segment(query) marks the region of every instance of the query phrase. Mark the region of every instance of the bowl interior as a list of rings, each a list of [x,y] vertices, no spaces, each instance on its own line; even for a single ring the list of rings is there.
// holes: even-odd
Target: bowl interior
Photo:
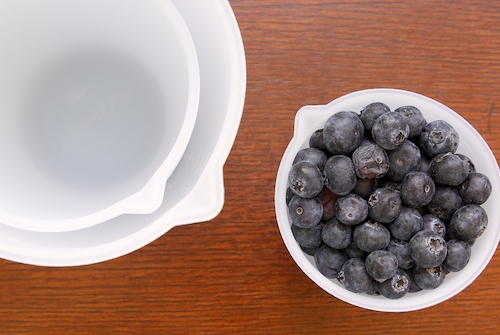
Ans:
[[[140,2],[128,0],[78,0],[74,1],[52,0],[36,2],[21,0],[1,6],[3,14],[0,25],[0,39],[4,52],[0,53],[0,105],[3,111],[0,117],[0,130],[4,137],[0,147],[3,163],[0,167],[0,221],[25,229],[45,231],[61,231],[82,228],[124,213],[135,212],[133,204],[142,202],[146,212],[155,210],[160,205],[166,179],[173,171],[188,144],[195,123],[199,98],[199,72],[195,48],[188,29],[171,1],[149,0]],[[138,194],[147,186],[153,176],[158,176],[154,185],[156,192],[148,191],[148,195],[155,194],[158,199],[139,198]],[[147,206],[148,201],[156,203],[156,207]],[[134,201],[123,201],[134,196]]]
[[[352,93],[339,98],[324,106],[306,106],[300,109],[296,115],[294,135],[283,156],[277,175],[275,198],[276,213],[280,232],[287,248],[293,258],[306,275],[322,288],[334,296],[353,305],[377,311],[398,312],[417,310],[435,305],[452,297],[467,287],[486,267],[496,250],[500,236],[500,212],[497,205],[500,200],[500,175],[496,159],[484,139],[465,119],[444,105],[427,97],[411,92],[394,89],[370,89]],[[472,247],[472,255],[468,265],[460,272],[447,274],[444,284],[434,290],[425,290],[415,293],[408,293],[402,299],[392,300],[379,296],[352,293],[343,288],[336,279],[331,280],[325,277],[316,269],[313,258],[303,253],[293,236],[290,228],[291,222],[288,216],[286,202],[287,175],[297,151],[307,146],[310,135],[317,129],[321,128],[328,117],[337,112],[345,110],[358,112],[366,105],[376,101],[385,103],[393,110],[399,106],[412,105],[420,109],[427,121],[440,119],[448,122],[456,129],[460,136],[460,142],[457,152],[468,156],[475,164],[477,171],[486,174],[492,183],[492,194],[483,206],[489,217],[488,229]]]

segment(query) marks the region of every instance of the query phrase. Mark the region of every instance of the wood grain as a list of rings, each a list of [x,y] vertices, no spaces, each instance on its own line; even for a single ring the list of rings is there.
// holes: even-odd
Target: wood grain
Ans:
[[[222,212],[212,221],[175,228],[151,244],[133,253],[105,263],[73,268],[43,268],[0,260],[0,334],[389,334],[393,333],[426,334],[453,327],[453,334],[493,334],[498,332],[500,307],[500,256],[498,252],[481,276],[468,288],[450,300],[434,307],[411,313],[378,313],[351,306],[327,294],[306,277],[291,259],[281,239],[275,219],[273,195],[276,172],[282,155],[292,135],[295,112],[305,104],[323,104],[354,90],[377,87],[392,87],[414,91],[431,97],[449,106],[468,120],[485,138],[498,160],[500,156],[500,2],[482,0],[468,1],[425,0],[421,1],[315,0],[230,0],[242,33],[247,58],[248,80],[246,103],[240,129],[224,169],[226,200]]]

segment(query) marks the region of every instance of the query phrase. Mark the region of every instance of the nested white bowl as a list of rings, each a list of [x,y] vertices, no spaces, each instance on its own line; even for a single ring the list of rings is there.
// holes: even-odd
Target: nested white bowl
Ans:
[[[446,106],[428,97],[416,93],[394,89],[369,89],[351,93],[341,97],[326,105],[314,106],[305,106],[299,110],[296,116],[294,134],[282,158],[277,175],[275,193],[275,208],[279,229],[285,244],[293,259],[304,273],[320,287],[335,297],[353,305],[376,311],[393,312],[413,311],[433,306],[451,298],[469,286],[484,270],[496,251],[500,236],[500,209],[498,205],[500,198],[500,174],[496,159],[482,136],[461,116]],[[318,271],[313,258],[302,251],[291,232],[291,222],[288,214],[286,202],[287,176],[297,152],[301,149],[307,147],[309,138],[314,131],[323,127],[324,123],[331,115],[340,111],[359,111],[371,102],[383,102],[393,110],[399,106],[412,105],[420,109],[427,121],[440,119],[448,122],[456,129],[460,136],[460,142],[457,152],[468,156],[475,164],[476,170],[487,175],[491,181],[493,190],[487,202],[482,205],[488,214],[489,222],[487,230],[472,247],[472,255],[468,264],[462,271],[448,274],[443,284],[434,290],[425,290],[415,293],[409,293],[399,299],[393,300],[380,296],[354,293],[344,289],[336,279],[328,279]]]
[[[166,181],[179,162],[189,142],[195,123],[198,110],[200,89],[199,69],[196,50],[189,31],[181,15],[170,0],[74,0],[47,0],[43,1],[17,0],[0,3],[0,112],[0,158],[0,222],[18,228],[35,231],[58,232],[82,229],[126,213],[152,213],[162,204]]]
[[[107,261],[135,251],[162,236],[175,226],[210,220],[220,212],[224,203],[224,190],[223,167],[237,133],[243,110],[246,85],[246,70],[243,43],[236,19],[227,0],[172,0],[188,27],[194,41],[199,60],[201,88],[199,108],[196,123],[187,148],[179,163],[166,183],[162,203],[157,210],[149,214],[119,216],[97,225],[74,231],[58,232],[41,232],[24,230],[4,224],[0,221],[0,257],[11,261],[40,266],[78,266]]]

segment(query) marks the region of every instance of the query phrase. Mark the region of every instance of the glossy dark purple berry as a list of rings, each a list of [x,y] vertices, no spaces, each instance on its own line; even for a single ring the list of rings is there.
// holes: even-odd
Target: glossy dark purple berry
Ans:
[[[419,145],[428,157],[432,158],[438,154],[449,152],[455,153],[459,143],[459,135],[456,131],[450,124],[443,120],[436,120],[426,124],[418,138]]]
[[[386,174],[389,170],[389,159],[386,150],[381,147],[374,142],[366,140],[357,147],[352,156],[352,160],[355,168],[356,175],[362,179],[367,179],[380,178]]]
[[[358,195],[350,193],[346,195],[339,198],[336,203],[335,214],[337,219],[344,224],[349,225],[356,225],[363,222],[367,218],[368,214],[368,206],[367,201]]]
[[[364,251],[358,248],[355,242],[353,240],[350,245],[345,248],[344,249],[345,252],[347,257],[350,258],[359,258],[363,259],[365,258],[367,253]]]
[[[393,112],[387,112],[378,117],[375,121],[372,128],[372,137],[375,142],[383,148],[387,150],[394,150],[408,138],[410,130],[406,121],[399,113]]]
[[[406,269],[405,270],[405,271],[408,276],[410,284],[409,291],[407,292],[412,293],[418,292],[423,290],[420,288],[416,283],[413,276],[413,266],[412,268]]]
[[[299,245],[302,251],[306,254],[310,256],[314,256],[314,252],[315,253],[317,248],[316,247],[312,248],[306,247]]]
[[[378,289],[382,296],[391,299],[399,299],[406,295],[409,291],[410,287],[410,279],[406,272],[403,269],[399,268],[393,277],[386,280],[378,285]]]
[[[467,204],[475,204],[480,205],[484,203],[489,197],[492,191],[492,186],[490,181],[488,177],[481,173],[475,172],[471,172],[468,176],[466,180],[459,186],[459,192],[463,200]]]
[[[385,104],[381,102],[373,102],[364,107],[361,111],[360,117],[366,130],[371,132],[371,130],[376,119],[381,115],[392,110]]]
[[[308,248],[315,248],[319,247],[322,243],[321,232],[325,223],[321,222],[316,225],[310,228],[302,228],[292,224],[291,229],[293,235],[298,244],[302,246]]]
[[[322,190],[316,197],[322,204],[323,206],[323,213],[322,220],[326,221],[334,217],[335,215],[335,205],[337,200],[339,196],[330,191],[328,188],[324,187]]]
[[[411,171],[416,170],[419,166],[421,162],[421,155],[420,150],[413,142],[406,140],[396,149],[387,151],[389,162],[389,168],[387,172],[387,176],[390,180],[397,181],[401,181],[407,173]]]
[[[323,175],[320,169],[314,164],[306,161],[302,161],[297,163],[292,166],[289,172],[288,177],[288,185],[293,192],[297,195],[304,198],[311,198],[317,195],[323,189],[324,183],[323,179]]]
[[[389,223],[388,227],[393,237],[400,240],[407,241],[411,239],[415,233],[421,230],[423,223],[423,219],[421,213],[417,209],[410,207],[406,206],[402,206],[400,213],[397,218],[393,221]]]
[[[373,289],[375,282],[368,273],[366,269],[365,264],[363,260],[359,258],[351,258],[344,263],[338,274],[337,278],[340,283],[349,291],[356,293],[365,293]]]
[[[385,249],[389,243],[391,238],[389,230],[382,224],[377,222],[368,221],[355,226],[352,237],[358,248],[366,252],[370,252],[381,249]]]
[[[419,171],[411,171],[404,177],[401,183],[401,197],[404,203],[411,207],[418,208],[423,207],[429,204],[435,196],[436,188],[434,181],[429,175],[423,172]]]
[[[430,173],[436,183],[452,186],[456,186],[464,182],[468,175],[468,168],[466,162],[456,155],[452,153],[448,152],[449,153],[440,154],[436,155],[430,162]]]
[[[347,260],[347,258],[344,251],[332,248],[325,244],[323,244],[315,250],[314,257],[315,263],[317,268],[325,277],[330,278],[336,278],[339,272],[343,265]]]
[[[421,161],[419,166],[417,170],[421,172],[423,172],[429,175],[430,175],[430,165],[431,159],[425,155],[421,155]]]
[[[451,218],[450,223],[450,228],[458,239],[465,241],[472,241],[481,236],[486,229],[488,224],[488,217],[486,212],[480,205],[470,204],[457,209]]]
[[[293,165],[299,162],[306,161],[312,163],[317,166],[320,171],[323,171],[326,162],[328,158],[326,154],[322,151],[316,148],[307,147],[309,148],[304,148],[298,151],[296,155],[292,164]]]
[[[364,137],[364,127],[362,122],[356,113],[348,111],[343,111],[334,114],[325,122],[323,133],[323,140],[328,150],[335,155],[344,155],[351,154],[361,143]]]
[[[444,238],[445,238],[446,234],[446,226],[444,222],[433,214],[425,214],[423,217],[423,222],[422,229],[424,230],[428,230]]]
[[[427,122],[423,115],[419,109],[413,106],[401,106],[394,111],[400,113],[404,117],[410,128],[409,138],[417,137],[421,133]]]
[[[371,194],[372,193],[376,190],[378,183],[376,178],[370,179],[364,179],[358,178],[357,181],[356,185],[352,192],[359,195],[360,196],[365,199],[368,199]]]
[[[402,202],[399,193],[388,188],[384,187],[385,188],[379,188],[373,192],[370,196],[368,200],[368,209],[370,218],[376,221],[383,223],[389,223],[396,219],[399,215],[402,207]]]
[[[416,265],[413,269],[413,278],[415,282],[421,289],[428,290],[434,289],[440,286],[444,282],[446,275],[445,271],[441,265],[435,267],[429,268],[423,268]]]
[[[436,216],[441,219],[450,219],[453,214],[456,210],[462,206],[463,202],[458,190],[458,188],[449,186],[438,185],[433,198],[427,206],[430,213]]]
[[[403,269],[408,269],[414,266],[415,262],[411,256],[409,246],[409,242],[395,239],[392,239],[388,245],[387,250],[395,255],[398,261],[398,266]]]
[[[321,220],[323,212],[323,207],[320,201],[316,198],[303,198],[298,196],[294,196],[290,201],[288,208],[289,215],[293,225],[303,228],[310,228],[318,224]]]
[[[398,262],[396,256],[390,252],[386,250],[375,250],[368,255],[365,261],[366,270],[371,277],[378,282],[382,282],[388,279],[393,277],[396,273],[398,268]]]
[[[431,268],[440,265],[445,259],[447,251],[446,242],[443,237],[427,230],[423,230],[417,233],[409,240],[409,245],[411,256],[415,261],[418,266],[425,268]]]
[[[324,152],[328,152],[328,151],[325,144],[324,145],[323,134],[323,129],[319,129],[315,131],[314,131],[312,135],[310,136],[309,141],[309,147],[318,149],[323,151]]]
[[[353,163],[349,157],[342,155],[336,155],[331,157],[327,160],[323,174],[325,186],[334,193],[340,196],[346,195],[353,190],[357,183],[357,179]]]
[[[335,218],[333,218],[326,222],[322,230],[321,235],[323,241],[329,246],[336,249],[343,249],[347,247],[352,241],[352,227],[344,224],[339,221]]]
[[[469,174],[473,172],[476,172],[475,166],[471,159],[467,156],[464,155],[460,153],[456,153],[456,155],[460,157],[461,159],[465,161],[468,168]]]
[[[465,268],[469,261],[471,256],[471,246],[466,242],[458,240],[451,240],[447,242],[447,256],[442,264],[445,269],[452,272],[456,272],[460,271]]]

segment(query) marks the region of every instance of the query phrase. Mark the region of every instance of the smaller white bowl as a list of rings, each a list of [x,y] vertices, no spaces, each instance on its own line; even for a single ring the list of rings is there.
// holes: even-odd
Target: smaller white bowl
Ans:
[[[181,159],[190,139],[197,117],[200,93],[200,77],[197,55],[189,30],[177,9],[169,0],[47,0],[43,1],[18,0],[0,3],[0,43],[2,50],[0,57],[0,129],[2,136],[0,143],[0,222],[26,230],[49,232],[61,232],[86,228],[126,213],[141,214],[154,212],[162,203],[166,181]]]
[[[371,310],[389,312],[402,312],[418,310],[438,304],[453,297],[472,283],[486,267],[496,251],[500,236],[500,210],[498,206],[500,199],[500,174],[496,159],[484,139],[469,123],[453,110],[430,98],[411,92],[394,89],[370,89],[351,93],[336,99],[327,105],[315,106],[305,106],[298,111],[295,121],[294,135],[282,158],[277,175],[275,194],[275,208],[279,229],[285,244],[292,257],[304,273],[319,286],[332,295],[350,304]],[[295,240],[290,228],[291,224],[288,214],[286,202],[287,176],[297,152],[301,149],[307,147],[309,138],[314,131],[323,127],[324,123],[331,115],[340,111],[359,111],[371,102],[384,102],[393,110],[399,106],[412,105],[420,109],[427,121],[440,119],[448,122],[456,129],[460,136],[460,142],[457,152],[468,156],[475,164],[477,171],[486,174],[492,183],[492,192],[488,200],[482,206],[488,214],[489,222],[487,230],[472,247],[472,255],[468,265],[460,272],[448,274],[443,284],[434,290],[425,290],[415,293],[409,293],[399,299],[393,300],[380,296],[353,293],[343,288],[336,279],[328,279],[317,270],[313,258],[303,252]]]

